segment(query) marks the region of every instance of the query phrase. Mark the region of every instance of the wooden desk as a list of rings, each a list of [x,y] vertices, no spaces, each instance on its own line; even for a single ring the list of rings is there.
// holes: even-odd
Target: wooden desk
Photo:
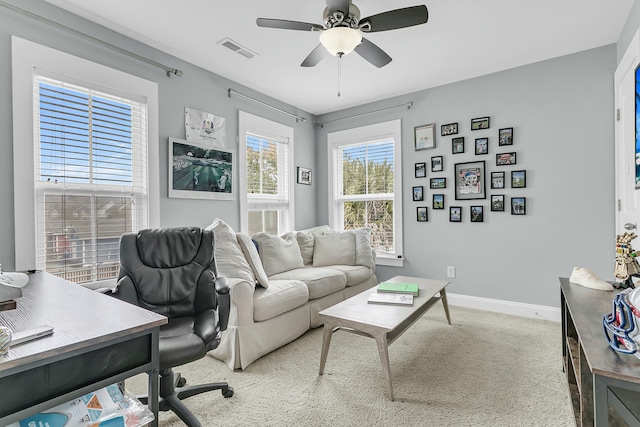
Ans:
[[[619,291],[609,292],[591,289],[571,283],[567,278],[560,278],[561,287],[562,335],[563,367],[566,375],[573,406],[577,426],[614,426],[623,425],[636,426],[640,425],[640,359],[632,355],[620,354],[611,349],[604,334],[602,321],[603,315],[612,312],[612,299]]]
[[[159,328],[168,321],[165,317],[85,288],[43,272],[30,274],[30,281],[22,290],[24,295],[17,300],[17,309],[0,312],[0,325],[6,326],[15,332],[47,324],[55,329],[52,335],[19,345],[11,348],[5,357],[0,357],[0,388],[3,392],[0,398],[0,426],[4,426],[145,371],[149,374],[149,406],[156,418],[153,426],[157,426],[158,410]]]

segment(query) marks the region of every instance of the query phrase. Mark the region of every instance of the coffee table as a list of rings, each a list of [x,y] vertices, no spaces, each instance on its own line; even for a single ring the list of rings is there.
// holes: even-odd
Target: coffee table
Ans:
[[[376,291],[376,286],[372,288],[319,312],[324,322],[324,328],[319,375],[323,375],[332,335],[335,331],[342,330],[373,338],[376,340],[389,400],[393,401],[393,394],[388,350],[389,346],[438,301],[442,301],[448,323],[451,324],[445,288],[450,283],[446,281],[404,276],[396,276],[386,281],[401,283],[417,283],[419,287],[419,296],[414,297],[414,302],[412,306],[403,306],[384,304],[371,304],[367,302],[370,294]]]

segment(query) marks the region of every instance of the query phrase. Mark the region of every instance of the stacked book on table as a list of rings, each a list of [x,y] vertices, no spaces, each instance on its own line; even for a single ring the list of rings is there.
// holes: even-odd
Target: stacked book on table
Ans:
[[[406,283],[383,282],[378,285],[376,292],[371,293],[367,303],[378,304],[405,305],[413,305],[413,298],[419,294],[419,288],[418,284]]]

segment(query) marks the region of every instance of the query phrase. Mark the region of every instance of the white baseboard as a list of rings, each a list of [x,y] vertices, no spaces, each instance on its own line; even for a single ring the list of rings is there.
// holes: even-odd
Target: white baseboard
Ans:
[[[447,300],[450,305],[483,310],[490,311],[519,316],[561,322],[561,313],[560,308],[500,300],[456,294],[447,293]]]

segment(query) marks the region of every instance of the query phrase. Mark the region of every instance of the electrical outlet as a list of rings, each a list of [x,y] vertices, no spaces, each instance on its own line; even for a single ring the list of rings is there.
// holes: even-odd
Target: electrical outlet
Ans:
[[[455,278],[456,274],[456,270],[455,267],[451,266],[448,266],[447,269],[447,277],[450,278]]]

